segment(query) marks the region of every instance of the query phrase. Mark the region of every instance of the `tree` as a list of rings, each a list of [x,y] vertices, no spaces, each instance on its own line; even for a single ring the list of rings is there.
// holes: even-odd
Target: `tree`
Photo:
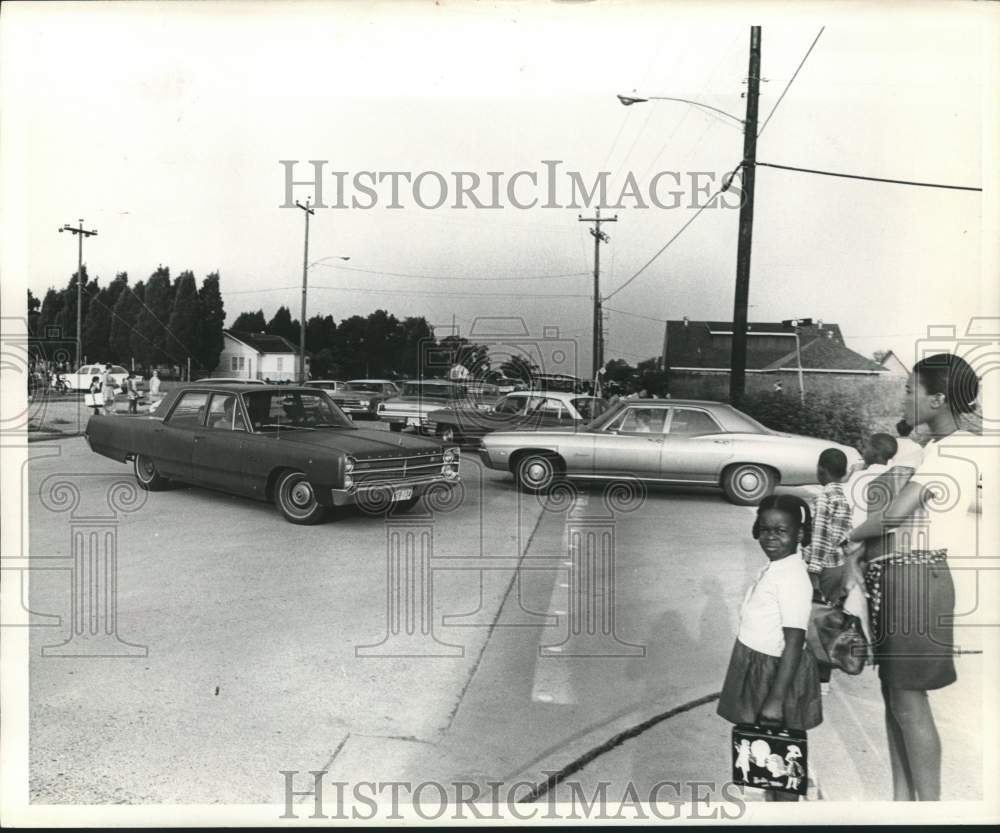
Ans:
[[[55,323],[61,327],[61,337],[70,340],[75,340],[77,336],[77,273],[74,273],[62,295],[63,302],[60,311],[57,316]],[[92,286],[96,287],[96,282],[89,281],[86,264],[82,269],[82,306],[81,321],[85,320],[89,302],[89,291]]]
[[[43,338],[48,338],[49,329],[57,326],[64,303],[64,299],[62,293],[50,287],[46,293],[41,305],[36,325],[38,335]],[[60,332],[58,338],[66,338],[66,334]]]
[[[27,291],[27,311],[28,315],[27,328],[29,336],[34,336],[38,335],[37,324],[41,302],[38,298],[34,296],[29,288]]]
[[[225,311],[220,289],[220,278],[218,272],[209,274],[204,280],[198,294],[200,313],[198,333],[196,340],[200,351],[199,360],[201,367],[211,370],[217,367],[224,345],[223,331],[225,319]]]
[[[255,312],[243,312],[237,317],[229,329],[235,332],[252,333],[259,333],[266,332],[267,326],[262,309]]]
[[[365,357],[367,361],[367,373],[379,377],[384,376],[388,369],[387,362],[392,344],[392,339],[399,324],[398,319],[381,309],[370,314],[366,320],[364,331]]]
[[[197,285],[192,271],[185,271],[180,274],[174,283],[173,302],[167,326],[164,348],[167,353],[177,356],[179,360],[191,360],[193,366],[202,371],[213,371],[215,366],[203,367],[200,358],[201,353],[197,338],[200,328],[201,311]]]
[[[109,331],[110,354],[113,359],[127,366],[135,354],[132,348],[132,338],[142,305],[145,287],[141,281],[133,287],[129,287],[126,273],[122,273],[119,277],[123,279],[121,291],[114,305]]]
[[[365,360],[365,341],[366,319],[356,315],[341,321],[336,329],[333,354],[334,360],[348,377],[355,377],[367,375],[367,364]]]
[[[111,361],[108,351],[108,344],[113,307],[109,303],[107,288],[98,289],[96,282],[89,287],[90,298],[86,316],[83,321],[82,340],[82,355],[89,361]]]
[[[423,356],[435,345],[433,330],[424,317],[407,317],[401,323],[398,329],[397,352],[393,360],[393,365],[396,370],[406,376],[418,376]]]
[[[132,352],[144,365],[157,365],[168,361],[172,364],[180,364],[184,360],[178,357],[175,347],[172,343],[168,345],[166,326],[172,310],[172,290],[169,268],[160,266],[150,277],[146,283],[141,308],[130,341]]]
[[[286,338],[294,345],[298,345],[300,336],[299,325],[297,321],[292,319],[288,307],[281,305],[267,325],[266,330],[268,334],[280,336]]]
[[[336,330],[336,326],[331,315],[322,316],[316,315],[308,320],[306,328],[306,351],[312,354],[317,354],[322,350],[332,348]]]

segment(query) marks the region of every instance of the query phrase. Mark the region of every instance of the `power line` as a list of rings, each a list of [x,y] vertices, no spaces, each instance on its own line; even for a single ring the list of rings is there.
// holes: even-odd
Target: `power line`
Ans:
[[[605,301],[609,300],[624,289],[644,272],[694,221],[704,210],[710,206],[716,197],[723,193],[724,188],[720,188],[708,198],[706,202],[688,220],[644,265],[620,286],[604,298]]]
[[[409,273],[403,273],[343,266],[335,264],[317,264],[312,265],[338,270],[386,276],[423,280],[487,281],[555,280],[563,278],[588,276],[590,272],[580,272],[544,275],[514,276],[484,277],[451,276],[431,275],[421,275]]]
[[[918,181],[903,180],[851,174],[777,164],[757,161],[755,165],[790,171],[816,174],[821,175],[835,177],[913,186],[979,192],[983,191],[981,187],[962,186]]]
[[[825,26],[822,26],[791,77],[758,131],[757,136],[761,135],[780,104],[791,85],[795,80],[819,39],[825,30]]]
[[[356,292],[376,294],[413,294],[423,296],[465,297],[477,298],[482,297],[494,297],[517,298],[529,300],[544,298],[549,299],[557,298],[562,299],[568,298],[591,299],[592,295],[586,294],[544,293],[527,295],[523,293],[501,293],[481,292],[473,293],[445,291],[412,290],[394,289],[373,289],[358,287],[347,287],[314,285],[310,288],[343,292]]]
[[[607,310],[628,316],[643,319],[660,323],[666,323],[666,319],[661,319],[645,315],[629,312],[605,305],[603,308]]]

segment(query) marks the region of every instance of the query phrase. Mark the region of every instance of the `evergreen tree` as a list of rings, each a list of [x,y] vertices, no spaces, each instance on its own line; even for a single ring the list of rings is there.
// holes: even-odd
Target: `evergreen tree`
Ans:
[[[38,319],[36,325],[39,336],[43,338],[48,338],[49,328],[57,327],[64,302],[62,293],[50,287],[46,293],[41,305]],[[65,334],[60,333],[58,338],[65,338]]]
[[[109,350],[112,360],[129,367],[133,356],[131,344],[132,329],[137,322],[144,286],[142,282],[133,287],[129,287],[127,273],[120,273],[112,286],[119,285],[117,297],[113,307],[109,329]]]
[[[262,309],[255,312],[244,312],[239,315],[229,329],[235,332],[252,333],[259,333],[266,332],[267,326]]]
[[[267,334],[282,336],[287,339],[294,345],[298,345],[300,336],[298,321],[292,319],[289,309],[285,306],[280,306],[272,319],[267,323],[266,330]]]
[[[179,365],[183,363],[186,357],[180,356],[174,343],[168,340],[166,328],[172,309],[172,288],[168,268],[160,266],[147,281],[140,311],[130,341],[133,354],[143,365],[155,365],[166,362]]]
[[[200,308],[199,331],[196,339],[200,353],[199,359],[202,367],[210,371],[217,367],[224,345],[223,329],[225,320],[225,311],[220,289],[220,278],[218,272],[209,274],[203,281],[198,293]]]
[[[145,283],[141,281],[132,288],[122,293],[115,311],[116,315],[113,321],[118,322],[119,308],[124,302],[125,308],[121,313],[121,320],[128,323],[124,331],[125,344],[119,355],[134,358],[142,365],[147,367],[151,364],[140,357],[149,352],[152,348],[147,335],[138,329],[140,316],[143,311],[143,306],[145,295]],[[145,351],[140,352],[136,348],[145,346]]]
[[[186,362],[189,357],[193,368],[203,372],[212,371],[215,367],[203,367],[201,360],[201,350],[197,340],[200,330],[201,309],[196,280],[191,270],[180,273],[174,284],[174,295],[172,309],[168,320],[165,347],[167,353],[178,357],[178,360]]]
[[[77,336],[77,273],[74,273],[67,286],[62,293],[63,302],[55,323],[61,327],[62,339],[75,340]],[[82,269],[82,306],[81,321],[86,319],[89,301],[89,292],[92,286],[96,287],[96,282],[89,281],[86,264]]]
[[[28,319],[27,320],[27,328],[29,336],[37,336],[38,332],[37,325],[41,303],[40,299],[34,296],[30,289],[28,289],[27,306]]]
[[[83,322],[82,352],[87,361],[94,362],[114,361],[109,352],[110,326],[114,307],[109,303],[109,293],[108,288],[98,289],[94,284],[90,288],[90,300],[88,305],[86,317]]]

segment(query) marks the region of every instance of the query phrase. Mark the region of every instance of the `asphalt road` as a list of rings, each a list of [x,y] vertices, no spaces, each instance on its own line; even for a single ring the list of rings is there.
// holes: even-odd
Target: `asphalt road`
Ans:
[[[31,694],[31,799],[43,803],[283,803],[285,769],[302,773],[295,788],[309,787],[309,770],[325,770],[333,780],[543,783],[549,773],[570,770],[584,757],[602,752],[555,789],[565,791],[574,780],[589,790],[599,783],[649,785],[658,779],[728,781],[727,725],[714,716],[714,704],[699,706],[615,747],[606,741],[644,721],[719,690],[743,592],[764,561],[748,533],[753,514],[710,491],[694,494],[664,489],[623,497],[598,487],[547,501],[519,494],[507,474],[482,469],[471,454],[463,460],[461,501],[388,519],[349,512],[318,528],[287,525],[272,506],[187,486],[140,496],[140,506],[105,497],[132,477],[128,468],[93,454],[80,438],[32,446],[30,518],[32,559],[54,558],[51,570],[32,569],[30,609],[61,618],[60,624],[32,629]],[[838,772],[828,775],[831,788],[866,784],[865,798],[885,797],[887,787],[877,683],[869,673],[835,687],[827,745]],[[117,547],[117,628],[99,640],[72,640],[71,536],[89,547]],[[964,699],[947,706],[961,741],[946,748],[946,764],[974,773],[976,735]],[[76,483],[80,500],[74,509],[55,485]],[[981,782],[964,774],[960,797],[979,793]],[[92,599],[75,613],[101,607]]]

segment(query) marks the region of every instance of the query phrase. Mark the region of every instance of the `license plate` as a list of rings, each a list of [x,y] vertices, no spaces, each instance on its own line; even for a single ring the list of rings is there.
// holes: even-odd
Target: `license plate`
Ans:
[[[407,500],[411,498],[413,493],[413,488],[401,488],[393,491],[392,500],[397,501]]]

